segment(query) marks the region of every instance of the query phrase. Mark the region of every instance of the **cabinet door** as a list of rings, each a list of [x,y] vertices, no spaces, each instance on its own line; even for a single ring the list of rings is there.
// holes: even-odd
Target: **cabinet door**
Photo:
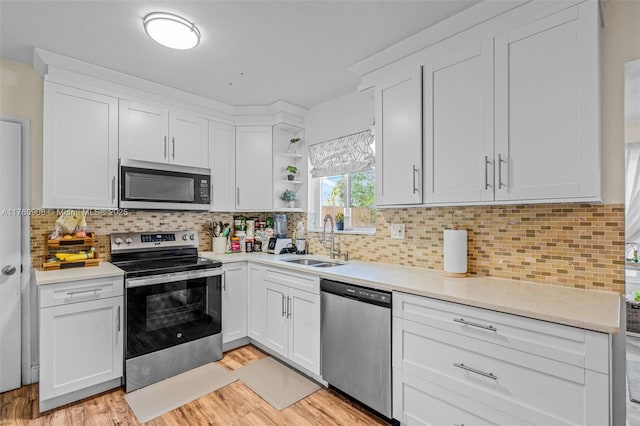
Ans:
[[[43,208],[117,208],[118,130],[118,106],[116,98],[53,83],[45,82],[44,88],[43,155]]]
[[[265,303],[266,307],[265,338],[263,343],[269,348],[281,355],[287,357],[288,355],[288,318],[289,314],[288,305],[288,287],[269,281],[265,281]]]
[[[40,309],[40,399],[45,400],[95,385],[122,376],[123,356],[122,297],[115,297],[106,299],[68,304]]]
[[[376,204],[381,205],[421,204],[422,200],[422,94],[422,68],[415,70],[409,78],[402,81],[376,87]]]
[[[258,126],[254,127],[236,127],[236,208],[244,210],[272,210],[273,175],[272,170],[272,130],[270,126]]]
[[[320,375],[320,295],[298,290],[293,288],[289,288],[288,311],[290,317],[288,358],[313,373]]]
[[[448,202],[473,202],[493,199],[493,55],[493,39],[484,43],[452,47],[447,56],[440,57],[424,67],[424,130],[425,146],[424,201],[437,203]]]
[[[586,2],[548,16],[496,38],[495,67],[496,95],[496,200],[548,200],[571,199],[600,200],[601,194],[599,59],[599,32],[598,7],[596,3]]]
[[[231,263],[223,266],[224,272],[223,311],[222,323],[223,337],[223,343],[225,343],[242,338],[247,336],[247,267],[245,263]]]
[[[120,122],[120,158],[159,162],[167,162],[169,158],[168,109],[162,106],[132,102],[120,98],[119,104]]]
[[[204,119],[188,114],[181,112],[172,110],[169,116],[170,148],[169,163],[196,167],[209,168],[208,129],[208,121]]]
[[[266,273],[266,268],[260,266],[249,264],[247,273],[248,281],[248,336],[253,339],[264,344],[265,327],[266,315],[265,298],[266,293],[265,288],[264,277]]]
[[[235,127],[213,122],[209,122],[209,140],[210,152],[209,163],[211,167],[212,184],[212,209],[218,211],[231,211],[235,210],[235,198],[236,194],[235,187]]]

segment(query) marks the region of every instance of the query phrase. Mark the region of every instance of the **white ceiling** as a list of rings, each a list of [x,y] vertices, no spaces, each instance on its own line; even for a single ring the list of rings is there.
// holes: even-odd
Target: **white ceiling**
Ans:
[[[34,46],[233,105],[267,105],[281,99],[308,108],[356,89],[359,79],[348,71],[347,67],[436,23],[475,4],[479,0],[365,1],[155,1],[14,1],[0,0],[0,57],[32,65]],[[201,45],[190,51],[176,51],[156,44],[144,32],[141,19],[153,10],[176,13],[196,23],[202,33]]]

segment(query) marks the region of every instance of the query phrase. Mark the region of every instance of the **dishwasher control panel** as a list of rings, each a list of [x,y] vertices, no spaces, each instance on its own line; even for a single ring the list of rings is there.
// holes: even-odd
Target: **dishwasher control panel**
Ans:
[[[321,282],[321,291],[357,300],[362,302],[374,304],[386,307],[391,307],[391,293],[389,292],[377,290],[369,288],[323,279]]]

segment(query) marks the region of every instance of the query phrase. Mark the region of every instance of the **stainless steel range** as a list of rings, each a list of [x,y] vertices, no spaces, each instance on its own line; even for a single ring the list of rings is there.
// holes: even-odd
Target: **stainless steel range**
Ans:
[[[111,235],[111,247],[112,263],[125,271],[125,390],[128,392],[222,358],[221,303],[223,272],[220,262],[198,257],[198,238],[196,230],[147,233],[117,233]]]

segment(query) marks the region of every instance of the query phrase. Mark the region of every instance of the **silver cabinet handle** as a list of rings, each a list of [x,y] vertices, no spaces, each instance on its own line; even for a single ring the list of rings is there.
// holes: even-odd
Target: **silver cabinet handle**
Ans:
[[[16,271],[16,267],[12,265],[7,265],[2,268],[2,274],[5,275],[9,276],[14,274]]]
[[[287,318],[290,318],[291,316],[291,306],[290,301],[291,303],[291,298],[289,297],[287,297]]]
[[[167,159],[167,154],[168,146],[167,141],[167,137],[165,134],[164,139],[164,153],[163,158]]]
[[[119,305],[117,308],[117,313],[116,317],[117,321],[117,332],[120,332],[121,330],[121,325],[120,314],[121,308]]]
[[[282,304],[282,316],[284,317],[286,313],[285,304],[285,297],[286,296],[282,295],[282,300],[281,298]]]
[[[487,190],[493,186],[488,182],[488,165],[491,164],[491,161],[489,161],[488,156],[485,155],[484,160],[484,164],[485,184],[485,190]]]
[[[101,287],[96,289],[87,290],[77,291],[67,292],[67,295],[71,296],[79,294],[89,293],[93,293],[96,294],[100,291],[102,291]]]
[[[459,323],[466,325],[484,329],[496,332],[498,328],[496,328],[491,325],[485,325],[465,320],[462,318],[454,318],[453,321]]]
[[[501,154],[498,154],[498,187],[500,190],[503,186],[506,187],[507,185],[502,183],[502,163],[506,163],[507,162],[503,159]]]
[[[174,161],[175,159],[175,137],[172,137],[172,155]]]
[[[116,178],[114,175],[112,178],[112,203],[115,203],[116,193],[116,187],[115,182]]]
[[[420,169],[416,168],[415,163],[413,166],[412,164],[413,173],[412,171],[413,185],[413,192],[414,194],[418,192],[419,190],[416,186],[416,173],[420,171],[418,170]]]
[[[236,188],[236,203],[239,207],[240,203],[240,189],[238,185]]]
[[[495,380],[499,379],[495,375],[491,373],[487,373],[480,370],[476,369],[466,366],[462,363],[453,363],[454,366],[473,373],[487,377],[491,379]]]

